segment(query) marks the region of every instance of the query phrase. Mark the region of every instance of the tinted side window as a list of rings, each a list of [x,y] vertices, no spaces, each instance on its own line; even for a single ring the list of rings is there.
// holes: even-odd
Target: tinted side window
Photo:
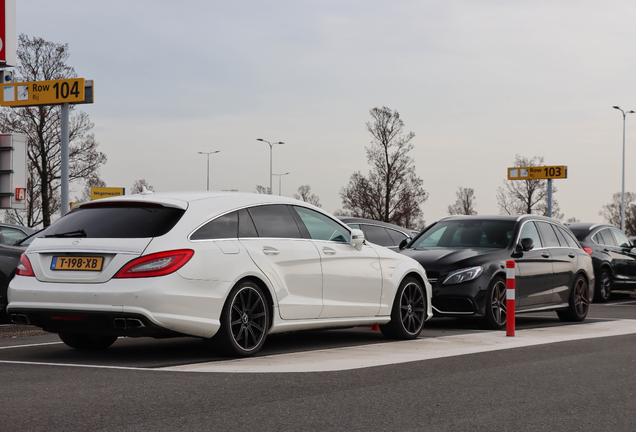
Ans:
[[[308,231],[311,238],[317,240],[324,240],[349,243],[350,239],[350,234],[348,230],[328,217],[318,212],[302,207],[293,206],[293,208],[299,216],[302,222]]]
[[[545,247],[556,247],[561,246],[556,235],[550,224],[546,222],[535,222],[538,228],[542,238]]]
[[[619,247],[623,248],[627,248],[631,247],[629,239],[620,231],[617,229],[611,229],[611,231],[614,235]]]
[[[252,219],[246,208],[238,211],[238,236],[241,238],[258,237],[258,235]]]
[[[2,243],[12,245],[20,240],[28,236],[20,230],[7,227],[1,227],[2,235]]]
[[[603,229],[597,234],[602,240],[601,244],[606,245],[613,246],[617,246],[616,242],[609,229]]]
[[[565,229],[561,227],[557,227],[558,231],[562,234],[566,241],[568,246],[574,248],[579,248],[579,246],[576,241],[573,235],[572,235]]]
[[[290,238],[301,238],[300,231],[287,205],[265,205],[247,209],[253,221],[259,237]]]
[[[520,235],[519,239],[528,238],[533,239],[534,243],[534,249],[544,246],[542,242],[537,229],[534,222],[528,222],[523,225]]]
[[[365,237],[371,242],[383,246],[395,246],[395,244],[385,228],[377,226],[371,225],[364,225],[363,228],[365,233]]]
[[[238,230],[238,212],[233,212],[228,214],[220,216],[204,225],[191,235],[191,240],[215,239],[226,238],[236,238]]]
[[[404,234],[398,231],[388,228],[387,227],[387,231],[393,240],[396,245],[399,245],[403,240],[407,238],[408,237]]]

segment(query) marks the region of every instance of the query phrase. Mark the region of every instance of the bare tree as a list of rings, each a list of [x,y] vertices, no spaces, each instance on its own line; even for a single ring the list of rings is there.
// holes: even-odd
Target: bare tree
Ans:
[[[621,193],[617,192],[612,195],[612,201],[609,203],[604,205],[599,213],[607,222],[620,228],[621,223]],[[625,234],[630,237],[636,236],[636,193],[629,192],[625,192]]]
[[[504,180],[505,187],[499,187],[497,190],[497,199],[501,214],[517,215],[520,214],[537,214],[547,216],[548,180],[532,179],[530,180]],[[528,158],[516,155],[514,167],[535,167],[544,165],[544,157],[538,157]],[[564,216],[560,212],[560,207],[553,194],[557,192],[557,188],[553,186],[552,211],[552,218],[561,220]]]
[[[60,131],[61,114],[59,106],[38,106],[22,108],[4,108],[0,113],[0,129],[4,132],[21,133],[27,136],[27,162],[28,166],[27,203],[27,210],[9,210],[9,219],[32,228],[42,223],[45,227],[50,225],[52,215],[60,209],[61,167],[61,142]],[[77,77],[74,68],[66,64],[69,57],[68,44],[58,44],[39,38],[30,38],[23,34],[19,36],[17,52],[18,63],[14,78],[18,82],[65,79]],[[72,105],[69,123],[69,181],[88,180],[99,176],[99,167],[107,161],[105,155],[97,150],[98,144],[91,130],[94,125],[87,114],[82,112],[75,113]]]
[[[580,219],[579,219],[575,217],[571,217],[569,218],[568,218],[566,222],[571,223],[576,223],[581,222]]]
[[[455,204],[448,206],[448,211],[449,215],[475,215],[478,213],[474,210],[475,202],[474,189],[470,188],[459,187],[458,191],[456,193],[457,198]]]
[[[270,189],[271,188],[260,185],[257,185],[256,188],[256,193],[263,194],[270,194]]]
[[[367,176],[355,171],[350,178],[349,184],[340,191],[344,209],[356,217],[362,217],[413,227],[423,224],[421,205],[428,199],[428,194],[423,188],[423,180],[416,175],[414,161],[408,154],[414,147],[411,142],[415,135],[411,132],[403,134],[404,125],[397,112],[386,107],[376,108],[370,110],[372,121],[366,123],[367,130],[372,136],[371,146],[366,147],[367,159],[372,168]]]
[[[296,194],[294,194],[294,198],[302,201],[307,202],[317,207],[321,207],[320,200],[318,196],[312,193],[310,185],[301,185],[298,189]]]
[[[142,192],[144,187],[149,191],[153,191],[154,193],[154,188],[144,179],[139,179],[141,180],[136,180],[133,185],[131,190],[131,194],[138,194]]]

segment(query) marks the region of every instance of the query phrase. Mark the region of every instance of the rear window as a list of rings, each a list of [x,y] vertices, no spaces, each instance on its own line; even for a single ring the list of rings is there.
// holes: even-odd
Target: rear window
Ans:
[[[46,229],[39,237],[75,237],[98,238],[148,238],[162,236],[171,230],[184,214],[185,210],[146,203],[110,203],[108,204],[93,204],[73,210]]]

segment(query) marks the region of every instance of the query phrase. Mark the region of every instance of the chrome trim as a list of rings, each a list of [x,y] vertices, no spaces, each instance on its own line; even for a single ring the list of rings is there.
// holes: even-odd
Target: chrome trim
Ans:
[[[536,308],[519,310],[516,312],[521,313],[531,312],[542,311],[549,311],[553,310],[557,308],[568,307],[568,303],[560,303],[562,304],[550,305],[552,306],[547,306]]]
[[[438,309],[434,306],[432,306],[432,308],[433,310],[438,312],[439,313],[446,314],[465,315],[472,315],[476,312],[450,312],[442,311]]]
[[[438,278],[427,278],[428,282],[432,285],[436,283],[438,280]]]
[[[24,253],[29,254],[52,253],[87,253],[110,254],[116,254],[137,255],[141,255],[143,252],[120,251],[116,250],[101,250],[79,249],[52,249],[50,250],[28,250]]]

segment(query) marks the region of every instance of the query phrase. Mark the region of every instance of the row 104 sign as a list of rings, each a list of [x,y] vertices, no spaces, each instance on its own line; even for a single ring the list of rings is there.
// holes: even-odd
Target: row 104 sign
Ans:
[[[67,103],[73,104],[86,103],[85,88],[89,83],[92,89],[92,80],[88,82],[83,78],[67,79],[30,82],[7,83],[2,85],[2,89],[0,105],[3,106],[13,107],[41,105],[57,105]]]

